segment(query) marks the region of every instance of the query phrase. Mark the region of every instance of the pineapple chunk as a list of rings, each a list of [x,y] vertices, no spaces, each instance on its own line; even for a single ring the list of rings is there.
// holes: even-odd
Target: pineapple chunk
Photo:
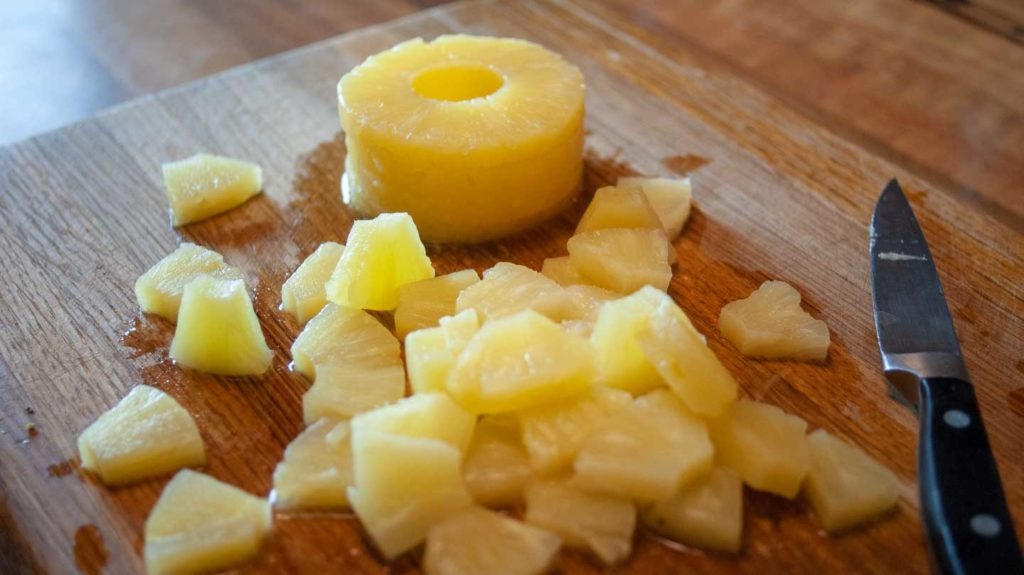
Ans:
[[[807,441],[809,447],[811,467],[803,488],[822,526],[828,531],[833,533],[845,530],[882,515],[897,506],[899,495],[899,481],[893,473],[860,449],[841,440],[821,429],[809,434]]]
[[[564,287],[573,285],[586,283],[585,279],[575,267],[571,263],[569,256],[559,256],[561,257],[546,258],[542,264],[541,273]]]
[[[381,356],[376,358],[360,358],[353,361],[341,361],[316,365],[314,383],[302,397],[305,424],[309,425],[323,417],[338,419],[347,418],[378,407],[397,402],[405,396],[405,370],[400,357]]]
[[[182,243],[176,250],[161,260],[139,277],[134,286],[136,296],[142,312],[158,315],[172,322],[176,322],[185,286],[200,275],[211,275],[224,279],[242,279],[242,273],[236,268],[226,265],[219,253],[191,243]]]
[[[270,366],[273,355],[267,344],[243,281],[218,279],[210,276],[199,276],[185,287],[177,325],[169,352],[169,357],[182,366],[220,375],[262,375]]]
[[[632,293],[647,284],[666,292],[672,277],[670,262],[670,246],[663,230],[619,228],[598,230],[575,235],[568,240],[567,246],[572,264],[593,284],[624,294]]]
[[[172,225],[178,226],[208,218],[236,207],[261,192],[262,184],[262,171],[259,165],[235,159],[205,154],[197,154],[184,160],[163,164],[162,173],[172,215]]]
[[[389,559],[407,551],[423,542],[432,526],[472,504],[472,499],[465,487],[460,470],[461,453],[448,442],[426,437],[414,437],[384,432],[357,423],[365,414],[353,421],[352,449],[354,468],[354,486],[348,489],[349,502],[380,551]]]
[[[575,235],[597,230],[619,228],[639,228],[662,229],[661,222],[643,192],[637,189],[629,189],[607,186],[597,190],[576,228]]]
[[[447,391],[464,407],[473,413],[492,413],[512,411],[578,394],[589,388],[592,371],[592,353],[586,341],[565,333],[558,324],[530,309],[517,314],[487,323],[477,333],[459,356],[449,374],[446,384]]]
[[[327,303],[326,291],[325,287],[344,250],[344,245],[332,242],[324,242],[311,254],[303,262],[284,283],[281,288],[282,310],[290,314],[302,326],[318,313]]]
[[[340,305],[363,309],[380,310],[394,310],[398,302],[397,290],[400,286],[434,277],[435,272],[422,244],[415,223],[407,213],[387,213],[379,215],[372,220],[361,220],[354,223],[349,233],[347,245],[326,287],[327,299]]]
[[[549,278],[535,271],[523,266],[507,262],[501,262],[484,272],[482,281],[467,288],[457,297],[456,309],[460,312],[471,308],[476,310],[483,322],[514,314],[523,310],[530,309],[557,321],[572,313],[573,306],[563,287]]]
[[[733,553],[739,552],[742,540],[743,514],[742,480],[734,470],[723,467],[715,467],[707,477],[687,486],[669,499],[657,502],[644,510],[641,515],[642,523],[655,532],[677,542],[704,549]]]
[[[272,528],[271,508],[267,501],[201,473],[183,469],[168,483],[146,521],[144,554],[147,573],[151,575],[181,575],[217,570],[242,562],[256,555],[264,538]]]
[[[531,467],[539,472],[548,473],[568,467],[576,456],[584,440],[593,430],[601,428],[618,413],[630,406],[632,398],[627,392],[602,386],[595,386],[585,395],[564,401],[544,404],[522,411],[518,415],[522,431],[522,439],[530,458]]]
[[[642,191],[660,220],[663,228],[666,232],[670,241],[678,237],[691,212],[692,192],[690,178],[675,179],[638,177],[623,177],[618,179],[615,187]]]
[[[721,309],[719,320],[719,328],[723,336],[733,344],[744,355],[756,357],[822,361],[826,359],[830,340],[829,331],[824,321],[815,319],[800,307],[801,296],[793,287],[783,281],[766,281],[747,298],[729,303]]]
[[[477,424],[463,467],[463,476],[468,489],[476,502],[489,507],[510,507],[522,502],[522,491],[531,475],[530,461],[522,444],[520,430],[516,420],[500,416],[484,416]]]
[[[406,367],[413,394],[432,391],[444,391],[448,375],[456,359],[479,328],[479,321],[475,310],[469,309],[454,316],[441,318],[439,327],[418,330],[406,336],[405,347]]]
[[[679,320],[681,311],[672,301],[665,301],[659,307],[646,329],[637,334],[637,342],[644,354],[670,388],[682,399],[691,410],[700,415],[714,417],[719,416],[737,397],[738,385],[729,372],[701,339],[691,325]]]
[[[480,281],[480,277],[475,270],[467,269],[461,271],[405,285],[399,287],[397,293],[398,304],[394,315],[396,335],[403,340],[407,334],[418,329],[437,326],[441,318],[456,314],[456,298],[464,289]]]
[[[273,474],[274,491],[276,495],[275,506],[282,509],[316,509],[337,510],[349,508],[346,489],[353,484],[352,457],[349,422],[325,419],[314,422],[289,444],[284,454],[284,458],[276,467]]]
[[[569,296],[575,307],[574,317],[581,320],[592,323],[596,322],[601,306],[606,302],[621,298],[620,294],[596,286],[586,285],[575,285],[565,288],[566,292]]]
[[[626,558],[630,553],[636,520],[636,508],[630,500],[611,496],[588,493],[570,485],[563,480],[537,480],[528,485],[525,492],[526,503],[525,522],[546,529],[561,537],[568,547],[591,551],[606,564],[614,564]]]
[[[803,419],[786,413],[775,406],[742,399],[733,404],[721,417],[709,420],[708,424],[718,459],[721,463],[738,471],[746,484],[756,489],[773,493],[791,499],[795,497],[810,468],[808,445],[805,435],[807,424]]]
[[[460,454],[465,453],[472,437],[476,418],[462,409],[445,393],[420,393],[403,399],[393,404],[357,415],[352,421],[353,430],[365,429],[383,433],[398,434],[411,437],[435,439],[446,443],[456,448]]]
[[[641,501],[651,501],[667,499],[676,493],[679,487],[707,474],[712,468],[714,451],[704,422],[691,412],[669,390],[661,389],[635,400],[630,407],[618,413],[589,435],[583,443],[575,460],[573,483],[590,492],[621,496]]]
[[[556,535],[544,530],[478,507],[471,507],[446,519],[429,530],[422,567],[427,575],[476,575],[484,573],[492,575],[539,575],[546,572],[561,545],[561,539]]]
[[[306,325],[293,344],[291,350],[295,370],[310,379],[314,379],[316,365],[378,357],[401,357],[400,344],[387,328],[366,312],[334,304],[328,304]]]
[[[205,464],[204,446],[197,427],[191,415],[170,396],[152,387],[141,385],[134,388],[115,406],[106,412],[82,432],[78,439],[78,447],[83,467],[97,473],[106,485],[120,485],[173,471],[183,467],[198,466]]]

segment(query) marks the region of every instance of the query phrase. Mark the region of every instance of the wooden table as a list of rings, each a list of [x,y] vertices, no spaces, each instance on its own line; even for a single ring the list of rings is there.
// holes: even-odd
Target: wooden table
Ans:
[[[267,493],[270,470],[301,425],[297,399],[308,384],[287,370],[287,349],[297,329],[275,311],[280,281],[319,240],[343,240],[352,216],[337,203],[336,186],[343,151],[333,110],[332,87],[338,76],[365,56],[406,37],[461,30],[522,36],[543,42],[582,66],[588,78],[588,189],[628,173],[694,173],[698,213],[677,246],[682,264],[671,290],[750,396],[775,403],[856,442],[895,469],[905,484],[900,513],[879,525],[834,540],[820,536],[803,508],[750,494],[745,553],[737,560],[677,552],[642,538],[627,571],[924,572],[925,566],[913,484],[914,418],[885,397],[871,325],[865,228],[875,196],[888,176],[898,175],[910,191],[943,277],[997,454],[1019,532],[1024,515],[1024,229],[1024,14],[1014,2],[930,3],[896,0],[844,3],[736,1],[728,3],[549,0],[519,3],[482,2],[445,6],[121,107],[57,132],[0,149],[0,502],[0,573],[133,572],[140,568],[141,526],[164,480],[108,491],[75,469],[74,436],[139,381],[164,387],[196,414],[211,456],[207,472],[257,493]],[[424,7],[418,2],[313,3],[259,2],[108,2],[80,5],[70,1],[39,8],[0,7],[0,24],[56,49],[52,59],[19,57],[4,46],[5,89],[0,96],[1,138],[11,139],[106,105]],[[272,374],[260,383],[183,373],[165,360],[169,325],[137,319],[130,287],[135,277],[181,238],[211,245],[249,273],[261,319],[276,357]],[[744,295],[767,277],[791,280],[833,331],[832,357],[826,366],[745,360],[720,338],[714,326],[720,305]],[[157,166],[202,147],[259,160],[268,174],[265,196],[228,215],[175,232],[167,226]],[[280,517],[272,547],[247,571],[334,570],[381,572],[350,519]],[[439,272],[511,259],[534,266],[561,251],[579,208],[547,226],[510,241],[461,250],[432,249]],[[567,554],[561,564],[568,573],[595,570],[583,556]],[[90,79],[66,84],[70,70]]]

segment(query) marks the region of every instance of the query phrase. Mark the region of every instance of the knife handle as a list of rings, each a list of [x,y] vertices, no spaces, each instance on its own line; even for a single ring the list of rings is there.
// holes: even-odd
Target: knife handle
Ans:
[[[1024,574],[1024,562],[1005,499],[995,461],[993,457],[972,386],[968,381],[951,378],[927,378],[921,380],[919,388],[920,434],[918,454],[918,468],[921,505],[933,572],[940,574]]]

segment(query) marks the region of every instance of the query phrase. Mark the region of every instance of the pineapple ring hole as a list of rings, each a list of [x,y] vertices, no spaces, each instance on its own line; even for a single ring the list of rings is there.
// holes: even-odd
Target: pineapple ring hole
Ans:
[[[496,92],[503,86],[505,81],[503,77],[486,66],[464,63],[446,63],[430,67],[417,73],[411,80],[411,87],[417,94],[430,99],[456,102],[486,97]]]

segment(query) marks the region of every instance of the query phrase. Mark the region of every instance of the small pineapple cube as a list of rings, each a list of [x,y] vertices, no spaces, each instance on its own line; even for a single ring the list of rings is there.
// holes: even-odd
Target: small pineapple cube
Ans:
[[[176,323],[184,287],[200,275],[212,275],[222,279],[242,279],[242,273],[236,268],[227,266],[219,253],[188,242],[181,244],[176,250],[159,261],[135,281],[134,289],[142,312],[155,314]]]
[[[639,190],[644,193],[666,232],[670,241],[678,237],[688,218],[691,210],[692,194],[690,178],[675,179],[638,177],[623,177],[618,179],[616,187],[627,189]]]
[[[568,334],[556,323],[532,310],[525,310],[517,314],[488,322],[477,333],[459,356],[449,374],[445,388],[462,406],[474,413],[494,413],[519,410],[530,406],[573,396],[588,389],[593,371],[591,349],[586,341]]]
[[[507,262],[501,262],[484,272],[482,281],[467,288],[458,296],[456,308],[460,312],[471,308],[476,310],[482,322],[514,314],[523,310],[530,309],[557,321],[563,318],[572,311],[572,304],[563,288],[551,279],[527,267]]]
[[[171,210],[173,226],[178,226],[208,218],[236,207],[261,192],[262,184],[262,171],[259,165],[226,157],[203,154],[197,154],[184,160],[163,164],[162,169],[164,183]]]
[[[559,256],[545,259],[542,264],[541,273],[564,287],[573,285],[586,283],[585,279],[575,267],[571,263],[569,256]]]
[[[621,298],[620,294],[596,286],[586,285],[573,285],[564,289],[575,306],[574,318],[592,323],[596,322],[601,306],[606,302]]]
[[[729,303],[721,309],[719,320],[719,328],[723,336],[733,344],[743,355],[770,358],[785,358],[803,360],[823,361],[827,356],[830,339],[828,328],[824,321],[815,319],[800,307],[801,296],[793,287],[783,281],[766,281],[747,298]]]
[[[326,291],[325,287],[346,246],[333,242],[324,242],[311,254],[303,262],[284,283],[281,288],[282,310],[290,314],[302,326],[318,313],[327,303]]]
[[[394,310],[398,303],[397,291],[400,286],[434,277],[434,270],[421,241],[415,223],[407,213],[384,213],[371,220],[356,221],[350,231],[346,247],[326,287],[327,299],[340,305],[363,309],[378,310]]]
[[[662,229],[661,223],[647,198],[641,190],[607,186],[597,190],[576,228],[575,233],[579,234],[597,230],[619,228],[639,228]]]
[[[627,295],[647,285],[666,291],[672,278],[670,259],[671,248],[663,230],[618,228],[598,230],[575,235],[568,240],[567,247],[572,263],[590,283]]]
[[[465,453],[472,437],[476,419],[472,414],[466,412],[446,394],[434,392],[415,394],[392,404],[359,414],[352,420],[353,430],[363,429],[412,437],[435,439],[456,447],[460,454]]]
[[[540,473],[548,473],[569,467],[586,437],[593,431],[602,427],[618,413],[630,406],[632,399],[628,392],[602,386],[594,386],[587,394],[562,401],[544,404],[518,412],[522,433],[522,440],[529,455],[531,466]]]
[[[899,481],[892,472],[860,449],[847,443],[823,430],[819,429],[808,436],[811,468],[803,487],[804,492],[811,504],[819,521],[826,530],[833,533],[845,530],[880,516],[896,506],[899,498]]]
[[[312,380],[315,375],[315,365],[344,361],[355,361],[360,358],[401,357],[400,344],[390,331],[372,316],[364,311],[328,303],[304,328],[290,348],[295,370]]]
[[[536,480],[528,485],[525,492],[526,505],[525,518],[526,523],[548,530],[561,537],[568,547],[591,551],[606,564],[614,564],[626,558],[632,549],[632,542],[636,521],[636,508],[632,501],[622,498],[585,492],[561,480]]]
[[[732,553],[738,553],[742,544],[743,513],[742,480],[734,470],[723,467],[715,467],[707,477],[685,487],[669,499],[657,502],[646,508],[641,514],[642,523],[655,532],[674,541],[702,549]]]
[[[483,416],[477,424],[463,466],[463,476],[468,489],[476,502],[489,507],[510,507],[521,503],[523,490],[532,473],[529,459],[522,443],[518,421],[502,416]]]
[[[406,368],[413,393],[419,393],[431,391],[444,391],[448,375],[456,359],[479,328],[479,321],[475,310],[469,309],[454,316],[441,318],[439,327],[420,329],[407,335],[405,341]]]
[[[264,538],[272,529],[272,510],[267,501],[206,475],[186,469],[178,472],[165,488],[146,521],[144,555],[147,574],[153,575],[184,575],[217,570],[242,562],[256,555]]]
[[[707,474],[712,468],[714,451],[704,422],[690,411],[669,390],[661,389],[636,399],[630,407],[618,413],[592,432],[584,441],[575,460],[573,483],[588,491],[620,496],[642,501],[666,500],[676,493],[679,487]]]
[[[773,493],[791,499],[796,496],[804,479],[810,468],[810,459],[807,441],[805,436],[807,424],[803,419],[785,412],[777,407],[753,401],[741,399],[730,406],[722,416],[708,421],[708,425],[719,462],[739,472],[745,483],[753,488]]]
[[[305,424],[309,425],[323,417],[336,419],[347,418],[372,409],[396,402],[405,396],[405,370],[400,357],[381,356],[376,358],[359,358],[349,361],[340,361],[315,365],[315,382],[302,397]]]
[[[220,375],[262,375],[270,366],[273,355],[267,344],[243,281],[220,279],[210,276],[199,276],[185,287],[176,328],[169,352],[169,357],[182,366]]]
[[[539,575],[546,572],[561,545],[561,538],[547,531],[478,507],[471,507],[447,518],[430,529],[427,539],[423,565],[426,575],[476,575],[484,573],[492,575]]]
[[[83,467],[97,473],[106,485],[120,485],[173,471],[183,467],[198,466],[205,464],[204,446],[197,427],[191,415],[169,395],[150,386],[140,385],[134,388],[116,405],[102,415],[81,433],[78,439],[78,447]]]
[[[285,510],[298,509],[338,510],[348,509],[347,488],[353,484],[352,457],[349,421],[330,420],[325,418],[315,422],[298,435],[286,448],[283,459],[274,470],[273,477],[274,491],[276,495],[275,506]]]
[[[456,311],[456,299],[464,289],[480,281],[480,277],[475,270],[468,269],[408,284],[399,287],[397,293],[398,304],[394,315],[396,334],[402,340],[407,334],[413,331],[438,325],[442,317],[454,315]]]

